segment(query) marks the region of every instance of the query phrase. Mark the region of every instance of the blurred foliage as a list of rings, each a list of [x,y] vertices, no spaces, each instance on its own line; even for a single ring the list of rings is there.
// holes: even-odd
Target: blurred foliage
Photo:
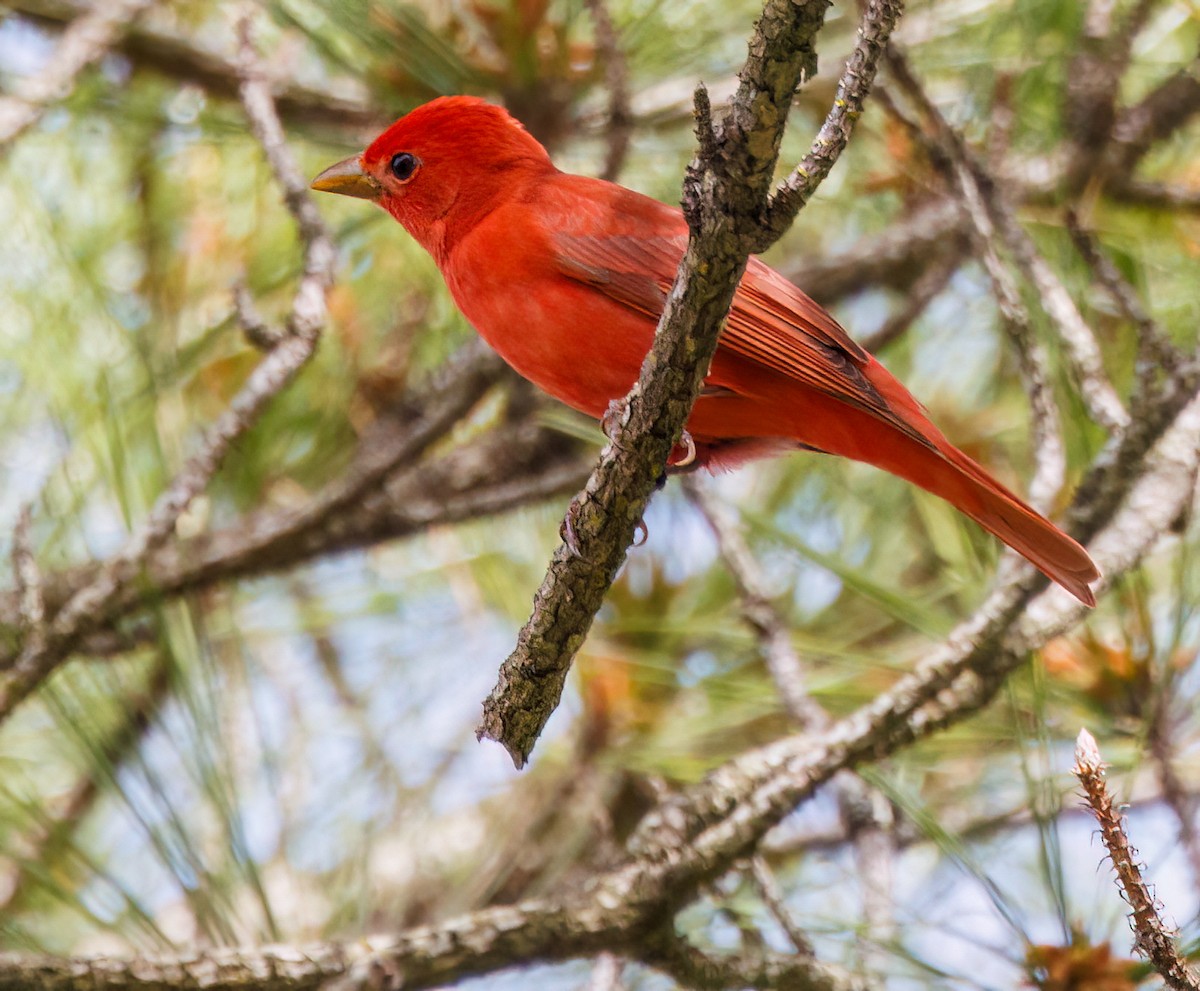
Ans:
[[[516,776],[498,748],[475,744],[473,721],[542,574],[564,506],[539,505],[159,605],[140,649],[114,659],[76,660],[0,729],[0,927],[4,948],[73,952],[348,935],[420,922],[573,882],[617,844],[657,794],[790,727],[705,522],[671,485],[651,507],[648,545],[634,551],[579,660],[568,695],[531,770]],[[285,312],[300,264],[296,233],[236,104],[114,54],[0,159],[0,504],[7,534],[20,503],[35,503],[34,543],[44,572],[113,552],[257,360],[236,328],[230,289],[244,280],[269,319]],[[1074,799],[1069,745],[1082,721],[1100,738],[1159,894],[1192,939],[1200,900],[1151,752],[1164,739],[1195,818],[1200,578],[1196,527],[1186,520],[1142,570],[1118,587],[1080,630],[1055,641],[1012,683],[1006,702],[869,772],[903,823],[895,868],[895,934],[881,947],[861,939],[860,877],[847,843],[808,841],[838,819],[826,795],[786,821],[771,854],[792,908],[825,959],[882,960],[899,987],[1133,988],[1121,906]],[[810,692],[835,715],[853,710],[908,670],[981,598],[999,553],[992,542],[945,504],[864,466],[804,455],[752,466],[711,484],[740,509],[749,540],[810,671]],[[605,157],[603,59],[581,0],[264,0],[261,38],[279,72],[354,92],[394,115],[440,93],[469,91],[507,102],[573,171],[596,173]],[[231,522],[252,508],[295,506],[340,472],[383,401],[423,378],[471,336],[429,259],[380,213],[340,201],[320,203],[343,252],[320,356],[277,401],[182,523],[191,533]],[[1063,146],[1062,93],[1084,12],[1068,2],[914,2],[904,38],[934,96],[973,142],[988,141],[998,92],[1014,112],[1013,156],[1051,155]],[[957,443],[1019,489],[1030,468],[1027,403],[981,271],[965,263],[931,306],[882,356]],[[692,149],[689,102],[695,79],[729,93],[757,2],[613,0],[638,123],[622,181],[671,202]],[[837,170],[769,259],[782,268],[842,250],[908,216],[938,191],[934,170],[874,104]],[[1167,332],[1195,346],[1200,219],[1193,213],[1121,205],[1099,197],[1087,218]],[[1032,204],[1022,217],[1097,329],[1115,383],[1131,382],[1136,344],[1071,247],[1056,208]],[[1195,6],[1158,2],[1125,79],[1122,98],[1136,100],[1195,53],[1200,27]],[[728,879],[680,919],[698,942],[729,947],[749,926],[782,940],[754,893]],[[799,99],[782,160],[806,151],[854,32],[853,11],[837,6],[820,41],[822,73]],[[11,12],[0,23],[0,76],[15,79],[46,58],[55,34],[39,21]],[[232,19],[216,0],[159,4],[149,17],[229,52]],[[293,127],[294,150],[312,174],[371,137],[308,120]],[[1064,371],[1057,382],[1073,483],[1104,440],[1083,415]],[[1161,144],[1143,174],[1196,187],[1200,137],[1194,126]],[[839,318],[862,337],[904,302],[895,290],[869,286],[836,305]],[[579,968],[546,968],[537,987],[578,987]],[[546,420],[597,439],[594,427],[556,409]]]

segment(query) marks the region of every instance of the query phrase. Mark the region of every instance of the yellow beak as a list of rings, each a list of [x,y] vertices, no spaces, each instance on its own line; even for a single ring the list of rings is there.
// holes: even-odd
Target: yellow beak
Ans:
[[[378,199],[382,191],[380,184],[371,176],[363,172],[358,156],[352,156],[326,169],[313,179],[310,187],[315,190],[334,193],[371,200]]]

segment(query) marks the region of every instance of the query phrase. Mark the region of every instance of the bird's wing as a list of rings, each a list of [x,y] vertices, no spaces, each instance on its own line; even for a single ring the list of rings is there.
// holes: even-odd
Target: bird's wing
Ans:
[[[737,291],[721,341],[722,346],[756,363],[867,412],[929,446],[929,439],[882,395],[863,373],[872,359],[827,312],[794,285],[753,257]],[[588,235],[560,232],[553,236],[558,270],[561,274],[588,285],[656,321],[660,317],[686,243],[686,236]]]

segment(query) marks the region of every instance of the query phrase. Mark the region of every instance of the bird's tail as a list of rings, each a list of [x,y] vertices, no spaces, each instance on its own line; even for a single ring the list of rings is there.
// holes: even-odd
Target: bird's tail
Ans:
[[[1097,601],[1088,584],[1100,577],[1100,572],[1083,547],[991,476],[986,470],[948,441],[926,417],[923,409],[881,366],[874,362],[868,375],[902,417],[925,436],[931,446],[925,446],[910,437],[898,436],[867,460],[946,500],[1034,564],[1038,569],[1090,607]]]
[[[967,455],[947,444],[940,457],[932,451],[925,470],[911,480],[931,492],[944,498],[1027,559],[1046,575],[1088,606],[1095,606],[1096,599],[1088,584],[1101,576],[1098,569],[1082,546],[989,475]]]

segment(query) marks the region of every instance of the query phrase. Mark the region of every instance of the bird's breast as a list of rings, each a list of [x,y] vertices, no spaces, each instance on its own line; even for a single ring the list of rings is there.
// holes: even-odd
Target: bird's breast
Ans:
[[[478,230],[458,244],[442,269],[449,288],[459,308],[478,332],[517,372],[569,406],[595,417],[602,416],[611,400],[623,396],[635,382],[654,334],[654,322],[587,286],[566,278],[555,269],[548,244],[540,245],[536,237],[501,228]]]

